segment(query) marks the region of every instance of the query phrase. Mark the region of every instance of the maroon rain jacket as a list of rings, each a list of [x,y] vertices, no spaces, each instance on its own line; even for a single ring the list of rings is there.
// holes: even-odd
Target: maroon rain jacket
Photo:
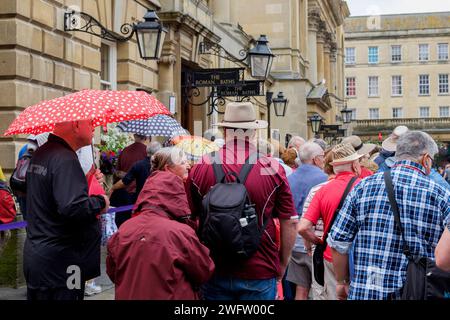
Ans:
[[[214,264],[209,255],[209,250],[201,244],[194,230],[182,221],[188,217],[190,211],[183,183],[179,177],[169,172],[163,171],[156,171],[149,177],[140,194],[136,204],[140,214],[124,223],[116,234],[112,236],[108,243],[107,270],[108,275],[115,285],[115,299],[120,300],[126,300],[130,299],[139,300],[153,299],[160,300],[191,300],[198,299],[198,287],[209,279],[214,269]]]

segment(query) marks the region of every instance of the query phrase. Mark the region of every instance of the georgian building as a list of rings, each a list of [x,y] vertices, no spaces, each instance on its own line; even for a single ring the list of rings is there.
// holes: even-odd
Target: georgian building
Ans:
[[[348,108],[353,110],[353,118],[357,120],[353,127],[354,133],[371,140],[377,140],[380,132],[384,140],[394,128],[399,125],[405,125],[412,129],[419,129],[428,132],[438,141],[446,143],[450,141],[450,115],[449,84],[450,64],[449,55],[450,33],[450,12],[435,13],[350,17],[345,22],[345,65],[346,97],[348,101]]]

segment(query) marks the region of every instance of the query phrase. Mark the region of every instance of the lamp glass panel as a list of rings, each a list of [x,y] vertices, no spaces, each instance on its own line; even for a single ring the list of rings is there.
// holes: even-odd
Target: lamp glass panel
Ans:
[[[284,116],[285,114],[287,102],[286,100],[281,100],[283,101],[273,101],[274,106],[275,110],[275,114],[278,116]]]
[[[159,47],[157,48],[158,50],[156,58],[159,59],[161,57],[164,41],[166,36],[166,32],[163,30],[162,30],[159,37]]]
[[[268,67],[270,62],[269,56],[257,55],[251,55],[250,59],[251,61],[251,71],[252,77],[257,78],[266,78],[267,70]]]
[[[138,30],[139,46],[139,48],[142,58],[148,58],[146,59],[153,58],[157,58],[156,53],[157,55],[157,47],[159,34],[159,30],[155,29],[151,30],[141,29],[142,30]]]

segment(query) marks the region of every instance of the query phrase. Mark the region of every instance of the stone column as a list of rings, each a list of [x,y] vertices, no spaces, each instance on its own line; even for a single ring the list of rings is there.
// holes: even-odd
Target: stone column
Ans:
[[[300,50],[302,55],[305,59],[309,58],[307,57],[308,47],[308,26],[309,22],[308,21],[308,0],[301,0],[300,5],[300,15],[299,19],[300,27]]]
[[[330,45],[330,82],[329,91],[336,94],[336,89],[338,81],[337,76],[337,49],[336,44],[337,43],[333,42]]]
[[[319,30],[317,34],[317,78],[318,82],[325,78],[324,69],[324,50],[325,38],[325,34],[323,30],[323,27],[319,26]]]
[[[157,94],[158,99],[169,109],[170,103],[170,97],[175,96],[177,100],[177,106],[180,105],[180,101],[181,97],[176,97],[175,90],[176,92],[174,77],[174,67],[176,60],[176,55],[166,55],[161,57],[159,61],[159,90]],[[181,110],[175,110],[179,113]]]
[[[336,55],[336,43],[334,42],[330,42],[330,53],[329,68],[330,66],[329,73],[330,81],[328,87],[329,92],[334,94],[338,96],[339,98],[342,97],[338,94],[336,94],[337,79],[336,76],[337,72]],[[330,123],[335,123],[336,115],[340,113],[339,112],[337,105],[341,105],[341,102],[339,102],[335,99],[332,99],[333,108],[331,111],[331,118],[332,122]]]
[[[317,67],[317,37],[318,27],[320,19],[319,8],[314,8],[309,10],[308,17],[308,56],[309,66],[307,75],[310,81],[315,84],[318,82]]]
[[[324,46],[324,77],[326,81],[326,85],[329,91],[332,86],[330,72],[331,74],[330,67],[330,55],[331,45],[330,34],[326,33],[325,41]]]

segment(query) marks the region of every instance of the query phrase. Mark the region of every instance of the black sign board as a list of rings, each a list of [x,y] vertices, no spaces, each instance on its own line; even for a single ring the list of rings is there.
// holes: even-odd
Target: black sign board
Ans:
[[[244,81],[238,85],[232,86],[218,86],[216,94],[223,97],[228,96],[239,96],[243,97],[254,96],[264,96],[264,81],[260,81],[256,80],[257,81]]]
[[[191,86],[200,87],[230,86],[237,85],[243,80],[244,72],[244,68],[231,68],[227,69],[207,69],[195,71],[188,75],[188,82]]]

